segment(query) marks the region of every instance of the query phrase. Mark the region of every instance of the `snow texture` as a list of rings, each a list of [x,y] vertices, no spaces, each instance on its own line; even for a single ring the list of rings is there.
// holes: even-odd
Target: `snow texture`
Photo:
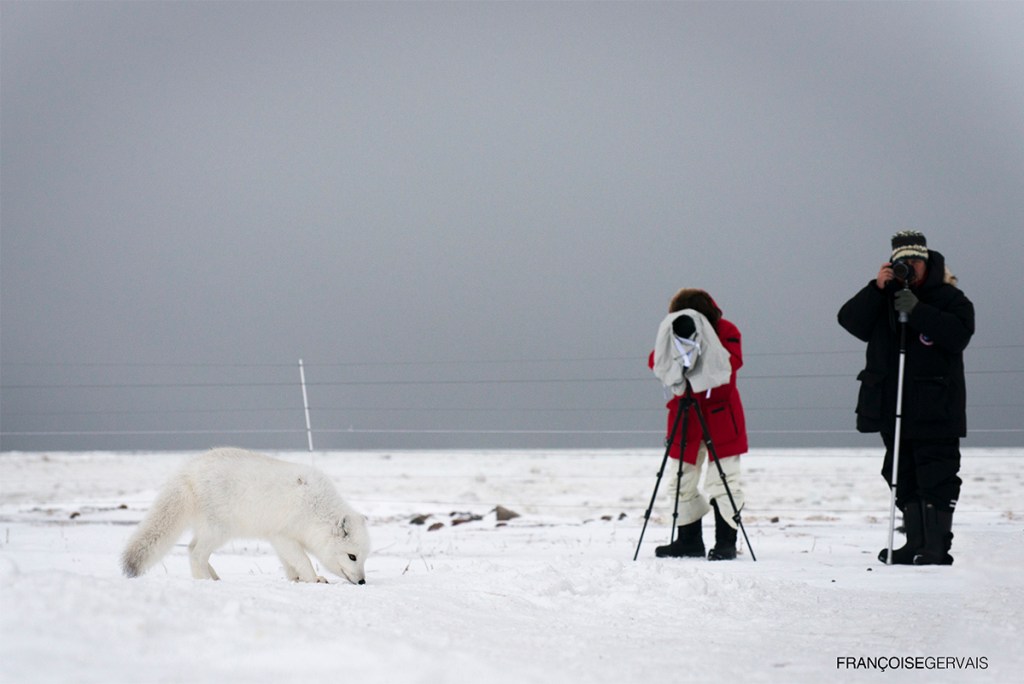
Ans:
[[[1010,682],[1024,667],[1022,617],[1024,610],[1020,450],[964,450],[962,502],[954,520],[953,567],[884,567],[875,557],[887,540],[889,492],[879,476],[880,450],[763,450],[744,455],[745,523],[757,560],[744,543],[737,561],[655,559],[654,546],[667,542],[671,513],[667,474],[637,561],[632,560],[661,459],[660,451],[470,451],[271,453],[281,459],[313,463],[331,476],[346,499],[368,516],[374,546],[363,587],[332,577],[329,585],[289,583],[267,542],[236,540],[211,556],[222,582],[192,580],[185,548],[188,535],[144,577],[129,580],[119,574],[118,555],[162,483],[190,453],[0,453],[0,682],[279,684],[305,682],[461,684],[725,682]],[[496,519],[497,505],[519,514],[507,522]],[[713,540],[713,519],[707,517],[704,539]]]

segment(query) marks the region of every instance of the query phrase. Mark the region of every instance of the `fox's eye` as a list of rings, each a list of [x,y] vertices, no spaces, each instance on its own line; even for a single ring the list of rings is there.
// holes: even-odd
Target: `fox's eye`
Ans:
[[[357,560],[357,556],[353,554],[348,554],[348,557],[350,561],[356,562]]]

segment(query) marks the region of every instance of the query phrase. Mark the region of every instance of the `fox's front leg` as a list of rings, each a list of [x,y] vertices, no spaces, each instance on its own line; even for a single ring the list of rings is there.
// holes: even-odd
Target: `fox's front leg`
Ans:
[[[271,544],[278,556],[285,571],[287,578],[292,581],[327,583],[325,578],[316,574],[302,546],[294,540],[286,538],[271,539]]]

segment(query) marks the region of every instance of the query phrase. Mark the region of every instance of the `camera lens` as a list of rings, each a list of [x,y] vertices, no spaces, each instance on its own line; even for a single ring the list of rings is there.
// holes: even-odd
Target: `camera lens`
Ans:
[[[897,279],[904,282],[908,282],[914,277],[914,271],[911,265],[907,261],[899,260],[893,263],[892,268],[894,274]]]

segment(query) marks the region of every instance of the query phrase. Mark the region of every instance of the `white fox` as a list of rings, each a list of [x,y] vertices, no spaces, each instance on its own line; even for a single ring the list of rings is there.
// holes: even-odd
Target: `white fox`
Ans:
[[[220,579],[209,563],[210,554],[232,538],[244,537],[266,539],[275,550],[290,581],[327,582],[315,572],[306,552],[312,553],[327,569],[355,584],[365,584],[364,566],[370,545],[364,517],[344,502],[327,476],[312,467],[288,463],[245,450],[230,448],[214,449],[191,460],[162,489],[149,512],[129,540],[122,555],[122,570],[127,577],[139,577],[168,552],[186,528],[191,528],[194,536],[188,547],[192,574],[195,579]]]

